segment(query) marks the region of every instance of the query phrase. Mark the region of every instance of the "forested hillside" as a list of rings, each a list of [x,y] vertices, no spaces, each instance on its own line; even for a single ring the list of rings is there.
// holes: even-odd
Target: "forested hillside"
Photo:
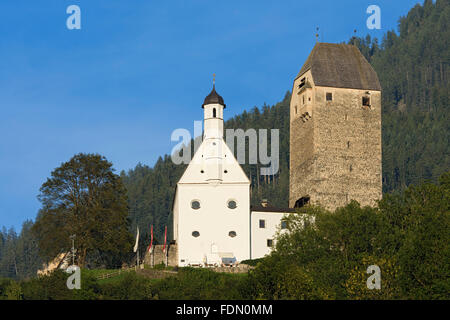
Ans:
[[[0,277],[7,277],[19,279],[24,279],[33,277],[36,275],[36,271],[42,266],[42,261],[39,255],[37,243],[30,230],[34,222],[28,220],[23,223],[21,233],[17,234],[13,229],[6,230],[6,228],[0,231]]]
[[[401,191],[410,184],[417,184],[423,180],[436,181],[439,176],[450,169],[448,102],[450,86],[449,79],[450,48],[449,43],[450,0],[426,0],[423,5],[416,5],[407,15],[399,20],[398,32],[388,31],[381,40],[369,38],[352,38],[349,42],[358,46],[377,72],[382,86],[383,186],[383,192]],[[165,225],[169,226],[169,238],[171,238],[171,208],[176,184],[186,166],[173,164],[168,155],[160,158],[153,168],[140,164],[128,172],[122,172],[121,176],[128,191],[129,212],[132,231],[138,223],[141,231],[141,250],[148,244],[150,224],[154,224],[156,241],[163,241]],[[256,204],[266,197],[272,205],[284,207],[288,205],[289,171],[289,110],[290,92],[287,92],[281,102],[273,106],[262,106],[236,116],[225,123],[225,128],[244,129],[275,128],[280,130],[280,171],[273,177],[258,176],[260,165],[244,165],[244,170],[252,182],[252,203]],[[20,235],[4,229],[0,232],[0,276],[23,278],[34,274],[40,262],[34,240],[29,231],[33,222],[26,222]]]
[[[430,0],[426,0],[423,6],[417,4],[407,15],[399,20],[399,35],[392,31],[386,33],[381,43],[369,37],[362,39],[351,39],[350,43],[357,45],[377,72],[383,89],[382,93],[383,157],[383,191],[388,192],[402,188],[412,184],[417,184],[424,179],[435,180],[444,172],[450,168],[448,104],[450,86],[449,81],[450,71],[449,67],[450,59],[450,0],[438,0],[435,4]]]
[[[380,42],[367,36],[365,39],[353,38],[348,42],[357,45],[376,71],[382,86],[383,192],[390,192],[403,189],[410,184],[417,184],[424,180],[436,181],[441,174],[450,169],[448,105],[449,91],[450,33],[449,29],[450,13],[450,0],[438,0],[435,4],[430,0],[426,0],[423,6],[417,5],[404,17],[399,20],[399,34],[393,31],[388,31]],[[186,166],[176,166],[171,162],[170,157],[165,156],[152,168],[140,164],[133,170],[122,174],[129,192],[130,216],[133,222],[138,222],[142,229],[149,229],[150,224],[155,224],[157,238],[162,240],[164,227],[171,224],[171,205],[176,184]],[[272,178],[257,175],[260,165],[243,165],[244,169],[252,183],[252,204],[258,203],[261,199],[266,198],[274,205],[284,207],[288,206],[289,168],[289,111],[290,91],[281,102],[273,106],[255,107],[249,111],[236,116],[225,123],[225,128],[243,129],[276,128],[280,129],[280,169],[278,174]]]

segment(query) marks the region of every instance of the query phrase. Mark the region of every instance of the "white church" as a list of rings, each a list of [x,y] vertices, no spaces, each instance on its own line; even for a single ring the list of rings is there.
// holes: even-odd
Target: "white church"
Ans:
[[[208,266],[221,265],[225,263],[238,263],[243,260],[260,258],[269,253],[274,245],[274,238],[277,230],[285,228],[281,221],[283,216],[295,210],[291,209],[278,209],[269,207],[264,202],[261,207],[250,209],[250,181],[224,140],[224,125],[223,114],[226,106],[223,99],[215,90],[214,85],[211,93],[206,97],[202,106],[204,113],[204,127],[203,140],[178,183],[173,204],[173,221],[174,239],[177,245],[177,256],[178,266]]]

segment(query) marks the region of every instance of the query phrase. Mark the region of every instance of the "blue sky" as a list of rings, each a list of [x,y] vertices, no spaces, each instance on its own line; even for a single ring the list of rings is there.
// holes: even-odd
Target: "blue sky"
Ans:
[[[227,103],[225,119],[256,106],[275,104],[282,99],[315,43],[315,28],[320,27],[320,42],[347,42],[356,28],[358,36],[369,35],[380,38],[388,30],[397,29],[398,18],[422,0],[383,0],[251,1],[212,1],[86,0],[82,1],[48,0],[41,1],[3,0],[0,4],[0,225],[19,229],[24,219],[34,219],[39,208],[36,196],[52,170],[79,152],[95,152],[106,156],[118,171],[131,169],[139,162],[152,166],[160,155],[168,154],[176,143],[169,140],[175,128],[186,128],[193,132],[193,121],[202,119],[201,103],[212,87],[212,74],[216,73],[216,87]],[[66,26],[66,8],[73,3],[81,8],[82,30],[68,30]],[[373,3],[381,8],[381,30],[368,30],[366,8]]]

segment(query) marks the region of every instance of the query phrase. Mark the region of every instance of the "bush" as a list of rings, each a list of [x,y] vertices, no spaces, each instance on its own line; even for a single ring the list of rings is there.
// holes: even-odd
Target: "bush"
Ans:
[[[241,264],[245,264],[251,266],[255,266],[259,263],[263,261],[263,258],[259,258],[259,259],[244,260],[239,263]]]
[[[152,286],[152,295],[161,299],[177,299],[212,300],[237,299],[241,299],[246,298],[241,295],[241,287],[244,276],[231,274],[219,273],[207,269],[187,268],[179,268],[177,277],[171,277],[160,280]]]
[[[257,264],[256,268],[250,271],[244,294],[247,298],[277,299],[450,299],[450,293],[450,202],[450,174],[446,174],[441,177],[439,185],[426,183],[416,187],[410,187],[401,194],[385,195],[378,208],[362,207],[354,201],[332,213],[316,207],[302,209],[315,217],[315,224],[303,226],[301,214],[290,215],[287,219],[288,231],[278,237],[275,250]],[[368,290],[366,283],[369,276],[366,272],[369,265],[378,265],[381,270],[382,290]]]
[[[153,299],[150,287],[151,281],[144,277],[138,275],[134,272],[129,272],[122,277],[119,281],[111,283],[100,284],[99,286],[100,290],[99,299],[126,300],[142,300]]]

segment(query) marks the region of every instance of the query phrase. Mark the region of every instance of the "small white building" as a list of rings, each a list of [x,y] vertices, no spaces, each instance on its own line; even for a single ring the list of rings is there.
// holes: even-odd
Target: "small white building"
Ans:
[[[260,258],[270,252],[275,233],[280,224],[283,215],[294,210],[274,210],[268,207],[263,207],[250,211],[250,182],[245,173],[224,140],[223,133],[223,113],[226,106],[223,99],[215,90],[214,85],[211,93],[206,97],[202,106],[204,113],[204,129],[203,140],[177,185],[173,206],[174,216],[173,224],[174,238],[177,244],[178,266],[214,265],[221,264],[225,259],[238,262],[243,260]]]
[[[252,250],[251,255],[252,259],[260,258],[270,253],[276,242],[275,236],[278,231],[282,234],[287,228],[286,223],[281,219],[290,213],[295,212],[295,209],[285,208],[277,208],[269,207],[267,203],[263,202],[261,207],[251,207],[251,236]]]

